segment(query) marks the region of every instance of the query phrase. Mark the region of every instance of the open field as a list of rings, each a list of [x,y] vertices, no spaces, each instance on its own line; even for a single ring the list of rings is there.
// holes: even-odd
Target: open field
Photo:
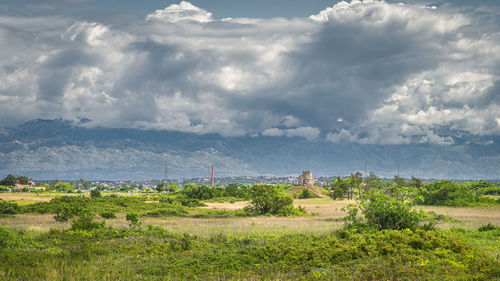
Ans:
[[[237,216],[239,210],[248,205],[247,201],[220,203],[216,201],[207,202],[205,207],[184,207],[176,204],[165,210],[185,210],[177,215],[153,217],[145,215],[149,210],[167,208],[157,195],[139,198],[129,198],[134,194],[127,194],[128,198],[108,197],[91,199],[77,198],[58,198],[69,199],[70,204],[80,204],[84,201],[98,213],[116,208],[116,218],[104,220],[97,216],[96,221],[84,223],[85,216],[63,222],[54,220],[54,214],[37,214],[27,213],[0,216],[0,280],[7,280],[333,280],[450,280],[495,280],[500,278],[499,247],[500,228],[492,227],[491,231],[478,231],[478,227],[489,223],[500,226],[500,206],[456,208],[451,207],[417,206],[419,208],[452,217],[437,227],[443,230],[408,229],[379,231],[344,228],[342,208],[357,201],[322,198],[294,200],[294,205],[303,207],[313,215],[296,217],[270,216]],[[55,194],[45,196],[27,193],[1,194],[3,199],[20,203],[27,210],[34,206],[46,205]],[[125,213],[140,212],[141,228],[127,222]],[[208,216],[220,214],[228,217]],[[206,215],[203,219],[196,215]]]
[[[193,218],[179,217],[157,218],[141,218],[143,225],[151,224],[161,226],[175,233],[187,233],[204,236],[221,233],[240,234],[275,233],[288,233],[321,234],[330,233],[342,227],[343,223],[340,219],[346,215],[341,209],[349,204],[356,204],[355,200],[332,200],[328,198],[315,198],[294,200],[296,206],[302,206],[315,215],[308,217],[270,217],[266,216],[252,217],[217,218]],[[452,217],[454,220],[441,223],[437,227],[443,229],[448,229],[452,227],[458,227],[466,229],[476,229],[482,225],[489,223],[500,226],[500,205],[483,207],[464,207],[466,208],[431,206],[416,206],[426,211],[432,211],[436,213]],[[51,229],[60,229],[69,228],[70,223],[56,222],[51,214],[19,214],[12,217],[0,217],[0,224],[5,225],[17,230],[32,230],[47,231]],[[35,202],[48,201],[57,194],[50,194],[37,195],[33,193],[0,193],[0,198],[26,204]],[[246,206],[249,202],[243,201],[231,203],[207,203],[204,209],[233,210],[240,209]],[[124,214],[118,214],[117,218],[107,220],[107,224],[116,227],[128,227]]]

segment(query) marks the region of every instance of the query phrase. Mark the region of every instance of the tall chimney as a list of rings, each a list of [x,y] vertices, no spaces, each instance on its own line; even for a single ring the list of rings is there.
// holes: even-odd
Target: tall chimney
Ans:
[[[214,167],[212,164],[211,169],[211,186],[214,186]]]

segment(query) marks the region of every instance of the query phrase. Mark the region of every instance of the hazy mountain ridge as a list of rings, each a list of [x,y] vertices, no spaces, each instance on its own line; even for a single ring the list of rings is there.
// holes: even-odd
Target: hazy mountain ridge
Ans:
[[[397,163],[400,162],[400,175],[408,177],[412,175],[429,178],[500,178],[500,151],[497,137],[485,137],[489,144],[468,143],[467,139],[457,139],[456,145],[434,145],[426,144],[404,145],[367,145],[344,143],[338,144],[322,141],[310,141],[300,138],[278,137],[249,137],[225,138],[218,135],[201,135],[177,132],[127,129],[87,128],[86,121],[47,120],[37,119],[25,123],[13,128],[0,128],[0,176],[10,173],[26,175],[38,179],[76,179],[80,178],[109,180],[163,178],[165,161],[169,161],[169,177],[208,177],[210,165],[215,165],[217,176],[250,175],[294,175],[303,169],[313,170],[314,175],[345,175],[354,171],[362,171],[365,158],[369,169],[379,175],[389,177],[397,173]]]

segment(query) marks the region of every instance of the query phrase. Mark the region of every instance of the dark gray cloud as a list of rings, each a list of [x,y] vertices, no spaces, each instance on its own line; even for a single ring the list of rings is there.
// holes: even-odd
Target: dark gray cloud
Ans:
[[[153,12],[141,22],[133,21],[110,25],[104,22],[91,22],[56,16],[36,17],[0,16],[0,45],[4,51],[0,57],[0,120],[7,126],[38,117],[74,118],[81,115],[92,120],[91,125],[171,130],[201,133],[218,133],[224,136],[253,135],[299,136],[308,139],[324,138],[330,141],[390,144],[401,143],[452,143],[451,137],[441,134],[443,128],[463,131],[478,136],[500,134],[500,110],[498,86],[500,79],[500,36],[493,16],[482,22],[480,15],[497,13],[483,10],[396,4],[376,1],[341,2],[309,18],[280,18],[264,19],[252,18],[214,19],[211,13],[185,2]],[[27,109],[21,113],[13,114],[20,105]]]

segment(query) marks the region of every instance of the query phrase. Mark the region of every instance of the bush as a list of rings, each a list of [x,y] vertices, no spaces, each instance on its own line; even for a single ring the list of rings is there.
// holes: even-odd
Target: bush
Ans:
[[[114,211],[105,211],[101,213],[100,216],[106,219],[109,219],[116,218],[116,215]]]
[[[16,214],[20,212],[20,209],[17,203],[7,202],[1,199],[0,200],[0,215],[6,214],[8,215],[12,215]]]
[[[60,203],[55,204],[55,214],[54,219],[57,221],[64,222],[71,218],[72,218],[77,215],[81,215],[87,213],[88,213],[88,211],[84,206],[84,205],[60,202]],[[51,201],[55,199],[58,199],[54,197]]]
[[[493,230],[497,229],[497,227],[490,223],[487,224],[480,227],[479,228],[478,230],[481,232]]]
[[[129,223],[131,229],[133,228],[140,227],[141,223],[142,223],[139,219],[139,215],[136,213],[130,213],[126,214],[126,219]]]
[[[93,220],[95,216],[91,215],[85,215],[81,216],[77,219],[72,221],[71,228],[73,230],[84,230],[88,231],[96,229],[104,228],[104,226],[105,222],[97,222]]]
[[[412,210],[412,205],[408,202],[396,198],[392,198],[385,194],[379,191],[373,191],[366,194],[365,195],[359,207],[366,221],[366,225],[379,230],[388,229],[396,230],[409,229],[415,230],[418,226],[419,222],[423,220],[423,215],[421,211]],[[346,224],[359,224],[360,222],[357,216],[357,211],[354,210],[355,206],[351,205],[348,209],[348,215],[346,218]]]
[[[159,217],[178,216],[186,216],[188,213],[183,207],[179,206],[174,206],[171,208],[165,208],[152,211],[143,214],[143,216],[150,217]]]
[[[296,215],[300,213],[303,213],[304,209],[299,210],[293,207],[293,200],[291,197],[284,193],[274,186],[270,185],[254,185],[248,189],[248,194],[250,198],[250,202],[249,206],[245,207],[247,211],[261,215],[265,214],[290,216],[291,215]]]
[[[421,190],[421,195],[423,198],[423,203],[429,205],[434,205],[455,206],[460,207],[482,205],[495,204],[494,200],[490,198],[484,197],[481,190],[473,189],[468,188],[466,185],[462,185],[457,183],[445,180],[443,180],[438,182],[425,185]]]
[[[90,197],[93,198],[97,198],[102,196],[100,191],[96,189],[92,190],[90,192]]]
[[[0,251],[13,245],[17,244],[17,237],[15,233],[11,230],[4,226],[0,225]]]
[[[216,197],[221,197],[225,196],[225,189],[220,187],[210,187],[202,185],[203,186],[197,186],[193,184],[187,184],[186,186],[185,184],[185,189],[180,192],[187,198],[192,198],[202,200],[210,199]]]
[[[298,199],[302,199],[317,198],[318,196],[309,190],[307,189],[303,189],[298,196]]]

